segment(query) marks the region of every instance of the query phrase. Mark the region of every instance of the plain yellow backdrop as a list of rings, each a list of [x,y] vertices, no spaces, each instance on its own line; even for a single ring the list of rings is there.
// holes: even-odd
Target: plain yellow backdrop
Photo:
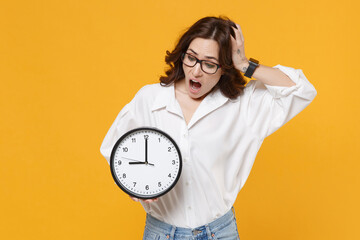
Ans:
[[[239,194],[235,205],[237,221],[241,239],[359,239],[360,194],[359,113],[359,94],[360,80],[358,75],[359,53],[359,2],[354,0],[335,1],[315,0],[291,1],[280,0],[234,1],[193,0],[173,1],[165,0],[149,1],[81,0],[23,1],[1,1],[0,10],[0,239],[141,239],[145,222],[145,213],[140,204],[132,201],[114,185],[108,164],[99,151],[102,140],[120,110],[143,85],[157,82],[166,67],[164,60],[166,50],[171,50],[181,33],[198,19],[207,16],[226,15],[240,25],[244,34],[246,56],[260,60],[261,65],[274,66],[278,64],[302,69],[318,93],[314,101],[301,113],[264,141],[247,182]]]

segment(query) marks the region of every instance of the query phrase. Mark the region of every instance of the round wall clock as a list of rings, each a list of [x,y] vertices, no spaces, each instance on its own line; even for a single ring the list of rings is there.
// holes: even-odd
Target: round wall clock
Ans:
[[[155,128],[144,127],[131,130],[122,135],[113,147],[110,160],[110,167],[112,175],[116,183],[123,191],[129,195],[137,198],[146,199],[156,198],[163,195],[172,189],[177,182],[180,176],[182,168],[182,160],[180,151],[174,140],[167,133]]]

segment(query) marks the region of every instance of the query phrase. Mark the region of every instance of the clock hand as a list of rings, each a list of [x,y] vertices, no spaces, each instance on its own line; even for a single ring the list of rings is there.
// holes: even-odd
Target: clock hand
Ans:
[[[130,158],[121,156],[123,158],[135,161],[142,162],[142,161],[135,159]]]
[[[148,162],[147,159],[147,137],[145,140],[145,162],[143,162],[139,160],[135,159],[122,156],[121,156],[122,158],[132,160],[137,162],[129,162],[129,164],[145,164],[149,165],[154,166],[154,164]]]
[[[148,154],[147,155],[148,149],[147,151],[148,142],[148,138],[145,138],[145,163],[148,164],[147,156]]]
[[[128,163],[132,165],[135,164],[144,164],[154,166],[154,164],[143,162],[130,162]]]
[[[126,157],[122,157],[124,156],[121,157],[127,159],[132,160],[137,162],[129,162],[129,164],[146,164],[145,162],[139,161],[139,160]],[[154,166],[155,165],[151,163],[147,163],[150,165]]]

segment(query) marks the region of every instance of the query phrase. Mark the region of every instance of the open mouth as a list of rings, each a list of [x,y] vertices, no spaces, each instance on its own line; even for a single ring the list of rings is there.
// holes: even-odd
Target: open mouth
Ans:
[[[201,87],[201,83],[198,82],[191,79],[190,80],[190,85],[193,90],[198,91]]]

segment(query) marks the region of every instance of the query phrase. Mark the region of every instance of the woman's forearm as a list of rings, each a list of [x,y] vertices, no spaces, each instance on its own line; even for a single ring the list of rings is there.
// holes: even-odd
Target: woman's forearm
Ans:
[[[288,87],[296,85],[289,77],[280,70],[276,68],[274,68],[259,64],[259,65],[255,70],[252,76],[254,78],[259,81],[260,81],[265,84],[275,86],[283,86]],[[249,65],[249,63],[248,62],[236,68],[239,70],[243,73],[245,73]]]

